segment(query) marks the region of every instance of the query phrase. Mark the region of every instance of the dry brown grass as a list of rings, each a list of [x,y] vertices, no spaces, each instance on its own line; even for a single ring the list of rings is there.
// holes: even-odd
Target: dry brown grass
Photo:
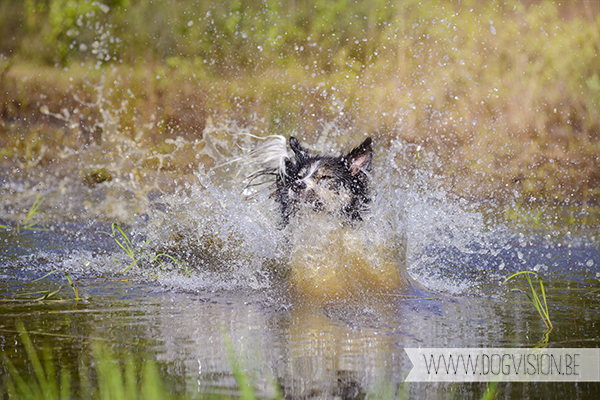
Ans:
[[[600,78],[596,63],[600,47],[600,17],[594,5],[561,8],[550,2],[509,2],[503,5],[470,3],[459,6],[443,2],[428,8],[409,2],[396,4],[382,15],[359,9],[354,13],[366,12],[363,26],[350,18],[354,10],[337,11],[341,21],[354,21],[340,32],[346,41],[334,42],[325,28],[319,37],[316,21],[298,25],[285,16],[278,22],[289,25],[287,41],[274,45],[258,34],[252,39],[267,49],[257,58],[234,36],[219,44],[221,67],[206,62],[217,50],[209,48],[202,57],[184,53],[176,56],[129,58],[129,62],[107,62],[97,69],[89,62],[50,66],[16,56],[0,61],[0,153],[6,161],[28,167],[59,163],[64,147],[78,149],[90,143],[133,143],[148,155],[140,167],[185,174],[202,163],[212,166],[214,159],[196,156],[208,118],[248,127],[254,134],[294,134],[309,141],[330,122],[344,133],[340,140],[357,140],[365,134],[374,135],[382,146],[394,138],[417,144],[437,155],[438,163],[430,167],[446,177],[447,185],[461,195],[477,199],[482,198],[591,203],[600,201],[600,113]],[[199,143],[160,163],[149,155],[174,153],[175,147],[170,141],[179,137]],[[252,32],[253,21],[238,23],[240,31]],[[176,36],[180,50],[186,39]]]

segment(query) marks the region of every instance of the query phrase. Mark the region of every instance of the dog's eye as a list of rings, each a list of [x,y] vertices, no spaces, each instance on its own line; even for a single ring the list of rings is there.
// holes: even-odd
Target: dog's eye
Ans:
[[[334,177],[329,175],[323,175],[318,178],[320,180],[330,180],[334,179]]]

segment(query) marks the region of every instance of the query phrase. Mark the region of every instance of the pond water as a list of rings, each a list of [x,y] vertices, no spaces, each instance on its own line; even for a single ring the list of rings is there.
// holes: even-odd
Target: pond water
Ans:
[[[600,274],[600,235],[596,229],[562,222],[560,206],[551,225],[506,223],[500,207],[476,205],[447,194],[426,167],[408,173],[397,166],[383,173],[381,165],[392,165],[401,150],[386,149],[375,165],[373,214],[357,232],[371,242],[398,249],[397,268],[411,277],[409,283],[393,290],[373,289],[356,296],[315,299],[292,293],[288,288],[289,248],[302,246],[278,225],[275,205],[266,188],[247,193],[235,172],[197,173],[171,195],[147,195],[145,207],[120,231],[105,218],[86,219],[86,207],[73,218],[73,210],[88,198],[87,207],[106,207],[118,183],[108,182],[101,189],[73,185],[45,191],[46,204],[53,204],[39,230],[1,231],[0,236],[0,350],[19,368],[27,370],[28,357],[21,344],[16,324],[22,322],[37,349],[50,345],[61,365],[76,370],[97,340],[104,343],[121,358],[130,353],[154,360],[173,391],[194,396],[239,394],[231,363],[232,351],[258,397],[273,397],[278,389],[288,398],[360,398],[365,396],[387,398],[482,398],[488,384],[402,383],[412,366],[403,348],[420,347],[597,347],[600,336],[600,294],[596,291]],[[532,398],[598,398],[599,384],[585,383],[524,383],[498,384],[500,396]],[[525,295],[510,289],[529,290],[523,276],[504,284],[503,280],[512,273],[526,270],[537,271],[544,281],[553,328],[550,332]],[[7,176],[3,181],[3,198],[27,192],[21,183]],[[130,240],[136,264],[118,244]],[[111,206],[135,202],[135,195],[120,201],[117,195]],[[74,280],[80,299],[76,300],[66,274]],[[302,228],[314,231],[326,228],[317,224]],[[225,344],[230,337],[232,350]]]

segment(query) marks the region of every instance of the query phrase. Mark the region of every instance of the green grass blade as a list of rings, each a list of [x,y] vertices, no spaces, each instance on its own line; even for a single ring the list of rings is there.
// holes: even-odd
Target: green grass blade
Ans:
[[[45,345],[42,349],[42,353],[46,380],[48,384],[45,396],[48,400],[52,399],[53,400],[58,398],[59,389],[58,387],[58,383],[56,379],[56,370],[52,353],[51,348]]]
[[[69,369],[63,366],[61,370],[60,377],[60,399],[63,400],[69,400],[71,397],[70,393],[71,383],[71,379]]]
[[[131,268],[139,261],[140,261],[140,259],[136,259],[138,260],[135,260],[126,268],[120,273],[123,274],[129,270]]]
[[[121,369],[110,351],[105,349],[101,343],[96,342],[93,349],[96,362],[96,368],[98,380],[98,384],[99,398],[103,400],[126,400]]]
[[[78,362],[78,368],[79,388],[79,392],[83,394],[88,393],[92,393],[92,386],[90,380],[90,374],[91,366],[86,364],[86,361],[82,356]]]
[[[127,399],[136,399],[138,394],[137,386],[136,369],[135,364],[132,358],[131,354],[128,354],[127,359],[125,363],[125,395]]]
[[[536,272],[530,271],[520,271],[507,277],[503,282],[504,283],[520,275],[524,275],[531,290],[531,294],[525,293],[532,304],[538,312],[547,328],[552,329],[552,324],[550,317],[544,285],[542,280]],[[531,275],[534,275],[538,280],[540,287],[541,299],[536,290],[531,279]],[[511,289],[511,291],[521,291],[517,289]]]
[[[41,277],[31,281],[33,283],[41,280],[57,272],[61,271],[65,275],[72,290],[75,296],[75,300],[81,300],[78,293],[78,289],[74,282],[68,273],[68,272],[61,270],[57,269],[50,272]],[[38,301],[46,300],[61,291],[64,287],[58,288],[60,289],[45,294],[43,297],[36,299]]]
[[[54,270],[50,272],[41,277],[31,281],[31,283],[33,283],[42,280],[47,277],[59,271],[60,270]]]
[[[9,359],[2,353],[2,358],[4,366],[6,366],[11,380],[8,376],[4,378],[11,383],[10,389],[15,393],[15,398],[20,398],[17,396],[17,392],[21,393],[23,398],[35,399],[36,398],[41,398],[41,392],[39,392],[39,387],[37,387],[38,391],[36,394],[33,390],[35,388],[28,384],[23,378],[17,370]]]
[[[498,387],[497,389],[498,382],[490,382],[487,387],[486,390],[481,398],[481,400],[492,400],[496,398],[498,394]]]
[[[541,303],[538,295],[533,285],[530,275],[526,275],[526,278],[528,283],[531,290],[531,297],[528,296],[530,300],[539,313],[542,314],[541,309]]]
[[[27,215],[23,222],[22,221],[21,225],[25,224],[32,219],[37,215],[39,211],[39,207],[40,207],[44,200],[41,196],[42,195],[38,194],[33,204],[29,210]]]
[[[122,236],[127,249],[126,251],[131,254],[133,254],[132,245],[131,241],[121,228],[117,223],[113,223],[112,226],[114,232],[115,226]]]
[[[153,262],[155,262],[157,261],[159,257],[166,257],[170,259],[182,268],[186,274],[190,274],[188,273],[190,272],[185,262],[181,263],[178,260],[171,256],[165,253],[160,253],[153,258]]]
[[[549,324],[550,328],[552,328],[552,324],[549,315],[549,310],[547,304],[547,300],[544,286],[542,281],[541,278],[539,282],[540,284],[541,292],[543,297],[544,303],[544,307],[546,318]]]
[[[29,223],[29,224],[21,228],[24,229],[34,231],[50,231],[50,229],[42,227],[36,227],[37,223]]]
[[[542,281],[536,273],[536,276],[540,285],[542,295],[544,299],[544,305],[542,303],[539,296],[535,290],[531,280],[528,274],[528,281],[531,288],[534,299],[534,305],[548,329],[551,325],[546,300],[545,292]]]
[[[60,292],[63,288],[63,287],[60,288],[54,291],[50,292],[46,294],[40,298],[36,299],[36,301],[42,301],[50,299],[51,297]]]
[[[132,258],[134,258],[133,255],[133,253],[129,247],[130,246],[123,245],[118,239],[114,238],[115,242],[126,252],[126,254]]]
[[[43,394],[48,392],[49,385],[45,375],[43,367],[37,354],[35,351],[32,341],[27,333],[23,324],[20,321],[17,325],[17,329],[19,332],[20,337],[23,344],[37,379],[40,389]]]
[[[222,333],[223,338],[234,377],[237,381],[240,392],[240,398],[243,400],[254,400],[255,398],[254,392],[251,386],[248,382],[246,374],[244,373],[241,365],[236,356],[232,341],[228,334],[224,332],[223,335]]]
[[[72,289],[75,296],[75,300],[80,300],[81,298],[79,297],[78,290],[77,286],[74,283],[69,274],[65,271],[63,271]]]
[[[9,398],[10,399],[15,399],[23,397],[18,395],[17,390],[15,384],[9,375],[5,375],[6,376],[3,376],[1,382],[0,380],[1,387],[5,389],[5,397]],[[4,363],[4,358],[3,361]],[[9,373],[10,375],[10,370]]]
[[[160,376],[158,370],[154,361],[150,359],[144,363],[143,372],[143,376],[141,392],[141,398],[148,400],[162,400],[166,398],[164,390]]]
[[[111,235],[115,241],[131,258],[135,258],[134,252],[133,251],[131,242],[127,236],[121,228],[117,223],[113,223],[111,226],[113,234]],[[120,233],[122,238],[123,238],[123,243],[118,240],[115,234],[115,229]]]
[[[503,284],[517,276],[525,274],[527,275],[532,274],[538,275],[535,272],[531,271],[519,271],[521,272],[514,273],[506,278],[505,279],[503,282]]]

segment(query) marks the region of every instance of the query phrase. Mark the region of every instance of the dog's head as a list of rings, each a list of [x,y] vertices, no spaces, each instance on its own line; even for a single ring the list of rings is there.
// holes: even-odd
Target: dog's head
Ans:
[[[296,138],[291,137],[289,141],[290,146],[294,153],[294,160],[289,159],[285,160],[285,171],[278,176],[276,198],[280,205],[285,223],[299,210],[302,209],[342,216],[348,222],[358,221],[362,219],[362,215],[367,209],[370,201],[368,180],[372,157],[372,139],[368,138],[349,153],[339,157],[311,155],[302,147]]]

